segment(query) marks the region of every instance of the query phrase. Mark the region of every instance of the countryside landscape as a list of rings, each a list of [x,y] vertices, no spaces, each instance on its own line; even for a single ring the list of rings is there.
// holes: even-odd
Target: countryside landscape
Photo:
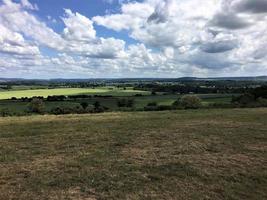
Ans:
[[[1,152],[1,199],[168,199],[266,199],[267,171],[266,172],[267,91],[266,82],[262,80],[215,80],[198,80],[188,79],[144,80],[109,80],[65,81],[61,82],[24,80],[2,81],[0,96]]]
[[[205,199],[262,200],[267,199],[267,48],[267,0],[216,0],[212,1],[190,0],[91,0],[56,0],[0,0],[0,200],[146,200],[192,200]]]

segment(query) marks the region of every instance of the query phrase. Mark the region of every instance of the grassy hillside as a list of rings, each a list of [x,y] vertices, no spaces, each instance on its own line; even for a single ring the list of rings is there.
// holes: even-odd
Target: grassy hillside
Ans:
[[[267,109],[229,109],[219,110],[213,109],[211,110],[201,110],[166,112],[107,113],[103,114],[91,115],[43,116],[0,118],[0,199],[127,199],[267,199],[267,173]]]

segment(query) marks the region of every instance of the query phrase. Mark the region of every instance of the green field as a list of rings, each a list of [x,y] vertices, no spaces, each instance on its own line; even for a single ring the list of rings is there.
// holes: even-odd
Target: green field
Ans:
[[[86,102],[90,105],[93,105],[97,100],[102,105],[110,109],[108,111],[120,110],[117,105],[118,98],[129,98],[134,99],[134,104],[133,109],[143,109],[148,103],[155,102],[159,105],[172,105],[177,99],[181,97],[181,95],[159,95],[153,96],[149,95],[145,95],[140,97],[130,96],[119,96],[121,97],[116,96],[108,98],[95,97],[83,99],[69,100],[57,102],[51,102],[45,101],[45,109],[47,113],[52,109],[58,107],[74,107],[79,106],[81,102]],[[0,100],[0,111],[4,109],[8,109],[12,113],[22,115],[26,113],[28,109],[29,102],[16,101],[4,100]],[[223,103],[228,104],[232,101],[230,95],[220,94],[216,94],[214,95],[197,95],[202,98],[202,102],[204,106],[214,103]]]
[[[124,96],[132,96],[136,94],[141,94],[146,95],[151,93],[149,92],[130,89],[129,88],[125,90],[121,89],[113,88],[98,88],[94,89],[88,88],[58,88],[54,89],[47,89],[19,90],[4,91],[0,91],[0,100],[3,99],[9,99],[13,97],[20,98],[25,97],[42,96],[46,98],[47,96],[60,95],[67,95],[65,96],[72,95],[84,94],[93,95],[103,95]]]
[[[0,118],[0,199],[18,199],[22,200],[37,199],[176,199],[267,199],[267,109],[211,109],[158,112],[109,113],[90,115],[41,116]]]

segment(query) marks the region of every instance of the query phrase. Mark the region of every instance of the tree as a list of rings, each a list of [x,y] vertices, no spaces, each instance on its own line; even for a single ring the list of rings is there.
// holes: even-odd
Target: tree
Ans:
[[[267,98],[267,86],[265,86],[267,85],[256,88],[252,91],[252,93],[255,97],[256,99],[261,97],[262,98]]]
[[[151,102],[147,104],[148,107],[157,106],[158,105],[157,102]]]
[[[101,108],[100,107],[100,102],[98,101],[97,100],[94,104],[95,109]]]
[[[119,99],[117,102],[117,106],[120,107],[133,107],[134,104],[134,100],[132,99]]]
[[[80,104],[84,110],[90,105],[86,102],[83,102],[81,103]]]
[[[37,113],[41,114],[44,113],[45,109],[45,105],[42,99],[37,98],[33,98],[29,105],[29,108],[30,112]]]
[[[5,109],[0,110],[0,116],[2,117],[6,117],[10,115],[11,115],[11,113],[8,108],[3,108]]]
[[[244,93],[246,94],[243,94],[237,97],[233,97],[232,100],[233,103],[236,103],[241,105],[244,106],[254,103],[255,103],[255,96],[253,94],[249,93]]]
[[[201,99],[198,97],[194,95],[187,95],[183,96],[180,100],[180,104],[183,108],[188,109],[198,109],[201,105]]]
[[[158,94],[154,91],[152,91],[151,94],[153,96],[157,95]]]
[[[133,107],[134,104],[134,100],[132,99],[128,99],[126,106],[127,107]]]

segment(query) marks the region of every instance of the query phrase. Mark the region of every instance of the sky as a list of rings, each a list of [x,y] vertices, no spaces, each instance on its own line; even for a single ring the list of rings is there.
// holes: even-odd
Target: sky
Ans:
[[[42,79],[55,78],[171,78],[189,76],[201,77],[252,76],[267,75],[267,0],[130,0],[0,0],[0,77],[7,78],[38,78]]]

